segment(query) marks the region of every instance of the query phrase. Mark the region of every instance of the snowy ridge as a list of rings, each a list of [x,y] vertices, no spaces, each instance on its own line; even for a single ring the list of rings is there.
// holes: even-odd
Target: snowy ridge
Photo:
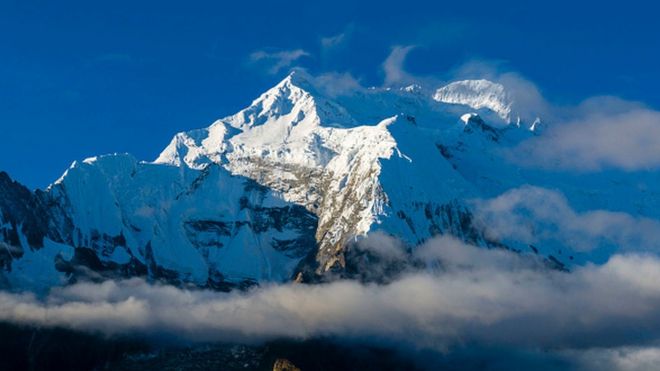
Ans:
[[[51,192],[54,196],[66,198],[69,214],[77,230],[73,234],[74,245],[90,246],[94,244],[95,235],[105,235],[116,241],[113,246],[103,246],[102,255],[108,259],[119,250],[147,266],[155,264],[161,270],[176,272],[179,279],[203,285],[221,276],[223,281],[238,282],[245,280],[284,280],[290,278],[298,261],[306,255],[306,241],[316,224],[315,218],[302,209],[288,204],[267,190],[257,186],[247,179],[233,176],[220,167],[210,166],[201,171],[189,169],[140,163],[128,155],[101,156],[97,161],[82,164],[71,169],[67,175]],[[279,227],[267,223],[272,219],[278,220]],[[280,248],[276,242],[285,243]]]
[[[451,104],[456,104],[468,106],[476,110],[485,109],[491,110],[507,123],[512,123],[512,102],[503,85],[483,79],[477,80],[466,80],[453,82],[436,90],[433,99],[439,102]]]

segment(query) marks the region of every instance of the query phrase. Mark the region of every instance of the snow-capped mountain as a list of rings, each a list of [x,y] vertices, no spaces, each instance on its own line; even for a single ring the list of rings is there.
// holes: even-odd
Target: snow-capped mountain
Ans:
[[[453,82],[436,90],[433,97],[436,101],[444,103],[461,105],[470,107],[476,110],[486,109],[491,111],[496,114],[507,123],[512,122],[512,108],[513,102],[503,85],[483,79],[477,80],[466,80]]]
[[[6,285],[47,287],[67,279],[141,275],[156,279],[224,289],[268,280],[283,281],[309,274],[322,275],[328,272],[341,272],[346,265],[345,252],[351,241],[378,230],[399,237],[412,247],[437,234],[451,234],[480,246],[502,246],[501,241],[489,240],[473,221],[471,199],[493,196],[526,183],[562,188],[572,202],[622,210],[629,204],[612,204],[613,196],[629,191],[627,187],[613,188],[605,182],[586,193],[581,190],[582,179],[559,178],[534,170],[525,171],[503,161],[497,153],[537,133],[527,125],[500,125],[512,122],[512,102],[502,86],[482,79],[454,82],[431,93],[418,85],[394,89],[362,89],[340,96],[329,97],[313,77],[297,70],[238,113],[218,120],[207,128],[178,133],[154,162],[141,162],[126,154],[107,155],[76,162],[47,190],[33,192],[0,174],[0,236],[3,242],[0,257]],[[536,246],[533,250],[564,265],[552,247]],[[488,113],[494,113],[502,123],[489,124]],[[514,243],[511,247],[524,252],[532,249]],[[33,279],[36,271],[44,272],[38,282]]]
[[[250,178],[280,194],[284,200],[303,206],[318,217],[316,236],[319,249],[317,256],[320,272],[342,267],[342,249],[350,239],[376,229],[382,228],[414,243],[429,237],[432,230],[443,231],[457,226],[442,219],[458,217],[467,211],[451,203],[474,191],[441,156],[433,142],[426,139],[416,127],[415,116],[400,113],[378,119],[378,112],[370,112],[376,121],[366,121],[352,116],[343,105],[322,97],[302,73],[294,73],[253,102],[249,107],[234,115],[216,122],[207,129],[178,134],[154,163],[197,169],[203,168],[210,163],[219,164],[235,174]],[[361,99],[379,99],[376,94]],[[462,234],[466,231],[456,229],[453,233]]]

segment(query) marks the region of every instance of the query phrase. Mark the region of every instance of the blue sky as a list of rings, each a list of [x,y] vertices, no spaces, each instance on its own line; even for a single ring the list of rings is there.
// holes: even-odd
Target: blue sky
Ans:
[[[657,7],[626,1],[624,5],[607,2],[584,4],[556,1],[541,5],[534,2],[471,1],[323,2],[170,2],[126,1],[98,2],[80,1],[40,2],[3,0],[0,4],[0,120],[3,141],[0,147],[0,168],[30,187],[45,187],[64,171],[72,160],[109,152],[130,152],[140,159],[153,160],[175,132],[205,126],[218,118],[236,111],[283,77],[291,66],[302,66],[314,73],[334,71],[351,73],[367,85],[382,85],[385,77],[382,65],[394,46],[415,45],[406,58],[405,69],[411,73],[443,79],[469,61],[484,61],[503,70],[516,71],[537,84],[547,99],[560,104],[571,104],[593,95],[612,95],[643,102],[654,108],[660,107],[660,68],[660,33],[656,25]]]

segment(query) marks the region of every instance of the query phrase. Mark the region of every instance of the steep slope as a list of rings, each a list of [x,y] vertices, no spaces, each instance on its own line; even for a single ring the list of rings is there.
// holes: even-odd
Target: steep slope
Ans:
[[[288,203],[249,179],[232,175],[220,167],[211,166],[198,170],[140,163],[128,155],[109,155],[74,163],[66,173],[44,193],[37,196],[22,188],[23,199],[13,199],[20,204],[31,206],[32,199],[43,200],[39,205],[50,205],[35,208],[34,227],[24,228],[33,239],[21,238],[23,231],[15,232],[15,228],[3,230],[6,243],[19,251],[42,248],[45,235],[57,243],[75,247],[75,256],[60,261],[58,269],[74,277],[85,275],[92,279],[97,275],[145,275],[152,278],[221,288],[267,280],[290,280],[298,263],[315,248],[314,233],[318,219],[302,207]],[[3,214],[12,214],[16,219],[22,216],[12,211],[12,205],[2,205]]]

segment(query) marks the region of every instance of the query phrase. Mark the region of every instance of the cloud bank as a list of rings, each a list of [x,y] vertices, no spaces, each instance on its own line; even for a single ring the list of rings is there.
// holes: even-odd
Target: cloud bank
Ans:
[[[477,225],[491,238],[496,240],[511,239],[531,244],[551,241],[570,247],[578,251],[588,251],[604,246],[613,246],[622,250],[644,250],[656,252],[660,251],[660,222],[654,219],[633,216],[627,213],[604,210],[595,210],[584,212],[576,212],[569,204],[564,195],[557,191],[533,186],[525,186],[508,191],[493,199],[475,201]]]
[[[654,170],[660,167],[660,112],[641,107],[634,107],[618,112],[612,112],[612,104],[624,104],[620,100],[609,98],[597,98],[585,103],[582,107],[578,107],[578,115],[563,122],[553,123],[544,135],[522,143],[514,150],[515,158],[522,164],[554,169],[586,171],[591,172],[612,168],[627,171]]]
[[[87,331],[100,331],[107,334],[168,334],[193,340],[255,342],[278,338],[305,339],[327,336],[447,352],[459,344],[575,352],[582,357],[585,349],[609,349],[651,345],[660,341],[660,259],[654,256],[636,255],[615,255],[603,266],[588,265],[567,273],[546,269],[539,261],[502,250],[486,250],[467,245],[450,237],[441,237],[418,247],[411,258],[421,263],[391,283],[383,285],[344,281],[318,285],[287,284],[266,286],[241,293],[222,293],[199,290],[188,290],[162,285],[153,285],[139,279],[97,284],[83,283],[55,289],[45,298],[40,299],[30,294],[0,293],[0,321],[41,326],[58,326]],[[375,249],[394,259],[401,256],[391,250],[397,246],[394,242],[388,247]],[[391,243],[380,236],[380,244]]]

